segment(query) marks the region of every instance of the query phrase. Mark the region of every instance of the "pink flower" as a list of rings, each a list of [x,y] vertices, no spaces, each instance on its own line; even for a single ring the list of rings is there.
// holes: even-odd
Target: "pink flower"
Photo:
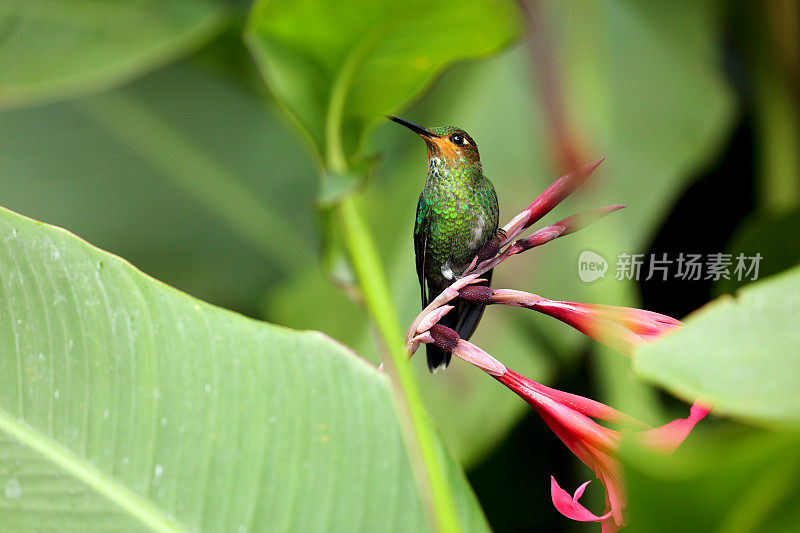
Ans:
[[[656,339],[682,325],[680,321],[665,315],[640,309],[597,304],[586,304],[542,299],[535,304],[534,309],[564,322],[599,342],[629,357],[632,351],[636,346]]]
[[[557,319],[577,329],[588,336],[628,357],[636,346],[660,337],[683,324],[679,321],[666,315],[640,309],[597,304],[588,304],[551,300],[532,293],[509,289],[493,289],[483,286],[466,286],[459,290],[459,299],[485,304],[501,304],[532,309]]]
[[[619,464],[615,456],[621,435],[618,431],[607,428],[595,422],[591,417],[614,422],[629,422],[631,418],[610,407],[590,399],[551,389],[507,369],[506,373],[494,377],[521,397],[532,406],[556,435],[581,461],[594,471],[606,490],[606,510],[602,516],[594,515],[577,501],[583,493],[584,483],[567,505],[565,498],[568,494],[560,488],[553,478],[551,489],[554,506],[564,515],[575,520],[602,522],[604,533],[616,531],[624,525],[625,490]],[[639,432],[638,436],[644,444],[662,452],[671,453],[687,437],[694,425],[708,413],[710,410],[695,403],[688,418],[675,420],[663,426]]]
[[[541,219],[557,205],[584,183],[589,176],[605,158],[601,158],[579,168],[574,172],[564,175],[549,186],[542,193],[503,228],[506,238],[500,243],[501,247],[506,244],[522,231]]]
[[[432,342],[487,372],[530,404],[559,439],[585,464],[592,469],[605,488],[606,509],[603,515],[595,515],[578,502],[588,482],[580,486],[572,497],[551,477],[551,495],[555,508],[568,518],[580,521],[596,521],[602,523],[603,533],[613,532],[624,526],[625,490],[620,466],[616,458],[621,433],[601,425],[593,419],[640,427],[637,435],[642,443],[664,453],[671,453],[682,443],[694,427],[710,410],[696,402],[691,408],[690,417],[674,420],[657,428],[649,428],[643,423],[609,406],[591,399],[544,386],[511,370],[482,350],[462,339],[452,329],[436,324],[414,340],[418,342]]]

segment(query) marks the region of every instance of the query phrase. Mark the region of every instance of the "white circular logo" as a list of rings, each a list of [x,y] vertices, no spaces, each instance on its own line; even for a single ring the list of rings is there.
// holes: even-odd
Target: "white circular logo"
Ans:
[[[595,281],[605,276],[608,269],[608,264],[605,258],[594,252],[589,250],[585,250],[580,255],[578,259],[578,272],[580,280],[587,283]]]

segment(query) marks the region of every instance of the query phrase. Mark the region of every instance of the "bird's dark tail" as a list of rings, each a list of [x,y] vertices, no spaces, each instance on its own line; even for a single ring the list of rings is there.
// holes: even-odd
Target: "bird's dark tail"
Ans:
[[[431,343],[429,343],[425,345],[426,347],[427,362],[430,373],[435,373],[439,370],[447,367],[451,359],[451,353],[445,351]],[[443,325],[452,329],[455,329],[455,314],[451,320],[446,320],[457,310],[455,309],[440,319],[439,324]]]
[[[440,324],[456,331],[461,339],[468,340],[474,332],[485,308],[484,305],[455,300],[449,303],[455,308],[439,320]],[[451,359],[451,354],[434,345],[429,343],[426,347],[427,361],[430,372],[435,374],[438,370],[446,368]],[[491,269],[482,276],[488,281],[480,283],[487,286],[491,283],[492,272]],[[428,303],[438,295],[440,291],[435,294],[428,293]]]

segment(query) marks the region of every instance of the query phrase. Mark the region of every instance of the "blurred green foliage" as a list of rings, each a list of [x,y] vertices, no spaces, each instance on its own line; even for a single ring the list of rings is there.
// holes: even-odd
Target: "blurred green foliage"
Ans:
[[[253,314],[258,310],[258,294],[299,264],[314,262],[315,239],[311,208],[315,180],[313,167],[294,139],[256,96],[210,67],[194,62],[183,62],[158,71],[123,88],[72,102],[5,112],[0,127],[3,163],[0,174],[6,206],[38,219],[66,227],[104,248],[134,261],[140,267],[179,288],[210,301]],[[287,240],[305,242],[303,246],[286,246]]]
[[[419,310],[411,240],[413,211],[426,169],[423,145],[407,132],[389,125],[374,129],[383,114],[418,99],[404,116],[426,125],[457,124],[468,130],[480,147],[485,171],[497,187],[503,219],[508,219],[573,163],[608,157],[587,186],[554,213],[552,221],[588,206],[621,203],[629,207],[583,231],[505,264],[495,275],[495,286],[530,290],[550,298],[637,306],[638,286],[611,278],[583,285],[573,269],[581,250],[592,249],[611,261],[619,252],[644,253],[683,191],[718,158],[733,128],[745,117],[756,125],[754,190],[721,190],[693,229],[704,232],[726,208],[725,195],[755,195],[759,205],[730,242],[728,252],[765,255],[763,276],[797,264],[800,132],[798,106],[798,17],[787,1],[745,6],[723,1],[672,2],[622,0],[563,3],[549,0],[516,6],[510,2],[375,2],[367,10],[362,3],[284,2],[106,1],[64,3],[50,2],[2,3],[5,38],[0,53],[0,106],[0,185],[2,205],[66,228],[127,259],[159,279],[205,300],[283,325],[327,332],[375,363],[382,357],[351,277],[339,262],[320,262],[322,244],[330,248],[330,227],[318,213],[321,195],[329,206],[345,195],[358,194],[365,209],[403,323]],[[558,322],[518,310],[491,308],[473,340],[515,370],[543,382],[553,382],[580,369],[589,346],[593,352],[592,374],[584,386],[612,405],[656,424],[666,416],[655,390],[634,377],[628,361],[593,345]],[[676,456],[687,465],[684,477],[671,484],[630,450],[632,523],[648,531],[678,494],[708,494],[708,498],[684,498],[685,530],[754,530],[758,521],[747,517],[739,527],[725,521],[739,501],[726,497],[722,472],[753,472],[779,464],[797,470],[796,456],[769,452],[780,438],[764,432],[747,441],[754,458],[737,458],[738,425],[720,422],[720,432],[699,432],[696,455]],[[434,378],[415,360],[427,407],[453,453],[467,467],[479,465],[512,430],[528,407],[477,370],[458,363]],[[663,357],[702,358],[703,350],[690,353],[677,336],[651,349]],[[772,507],[752,512],[760,519],[788,507],[782,496],[794,481],[781,479]],[[765,334],[776,324],[756,309],[751,335]],[[686,375],[670,381],[654,369],[647,377],[684,393]],[[717,348],[718,361],[729,360],[705,329],[685,336]],[[331,185],[331,159],[341,158],[352,168]],[[725,376],[709,365],[695,370],[711,381]],[[723,280],[715,293],[732,292],[737,284]],[[455,60],[485,58],[455,65],[438,78],[442,68]],[[733,322],[720,315],[718,332],[729,331]],[[719,470],[704,467],[711,456],[719,461]],[[753,409],[752,397],[739,397],[740,405]],[[756,364],[770,365],[767,348]],[[257,72],[271,80],[268,93]],[[554,512],[545,500],[537,512]],[[796,365],[796,352],[782,353]]]
[[[0,106],[21,106],[99,91],[125,82],[181,56],[209,41],[222,25],[224,10],[222,6],[210,0],[185,1],[181,0],[120,0],[116,1],[76,0],[65,2],[57,0],[34,0],[26,3],[7,0],[0,5],[0,25],[3,29],[3,49],[0,55],[0,70],[3,74],[0,90]]]

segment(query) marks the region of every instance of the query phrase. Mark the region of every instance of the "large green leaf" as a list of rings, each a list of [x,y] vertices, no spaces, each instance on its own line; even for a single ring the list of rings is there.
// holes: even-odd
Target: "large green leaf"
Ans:
[[[657,342],[643,346],[634,353],[634,369],[640,376],[664,386],[674,393],[689,401],[700,398],[714,406],[715,412],[773,424],[780,422],[800,423],[800,329],[800,266],[789,271],[749,285],[740,290],[735,298],[724,296],[705,306],[688,317],[687,325]]]
[[[258,322],[196,300],[139,272],[123,260],[95,248],[60,229],[2,210],[0,217],[0,483],[5,497],[0,500],[0,521],[7,530],[74,530],[79,529],[179,531],[186,530],[227,531],[423,531],[429,528],[401,435],[388,379],[344,347],[315,332],[299,332]],[[447,461],[463,529],[485,530],[485,522],[459,468]]]
[[[423,0],[366,3],[356,0],[329,2],[322,0],[259,0],[254,4],[247,33],[248,42],[272,90],[301,129],[309,138],[320,157],[325,157],[329,143],[341,143],[337,148],[349,156],[357,150],[368,126],[375,124],[382,115],[404,105],[423,88],[447,65],[458,60],[487,56],[505,46],[520,31],[516,6],[507,0],[479,0],[471,2],[431,2]]]
[[[16,106],[69,97],[109,88],[178,57],[205,41],[221,26],[223,9],[210,0],[28,0],[20,2],[3,0],[0,10],[0,24],[3,44],[0,48],[0,106]]]

